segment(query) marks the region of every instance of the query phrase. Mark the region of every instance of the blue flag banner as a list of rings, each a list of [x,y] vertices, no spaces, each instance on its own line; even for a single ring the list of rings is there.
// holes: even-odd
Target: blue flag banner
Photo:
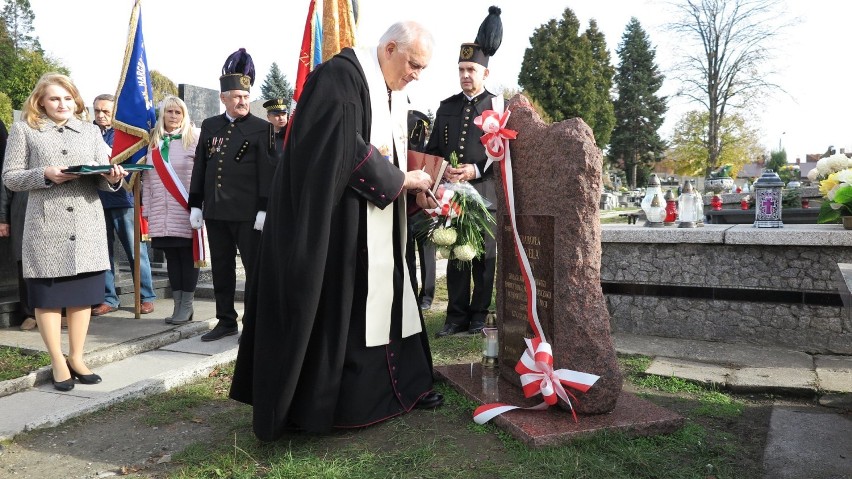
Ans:
[[[141,0],[136,0],[130,18],[128,38],[119,83],[115,97],[115,110],[113,122],[115,137],[112,152],[112,163],[137,163],[145,157],[150,139],[149,133],[156,123],[156,115],[153,100],[153,91],[147,61],[142,31]]]

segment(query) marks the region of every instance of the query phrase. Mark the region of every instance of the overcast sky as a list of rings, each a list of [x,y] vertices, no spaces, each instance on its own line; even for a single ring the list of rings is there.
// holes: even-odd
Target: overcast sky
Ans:
[[[491,75],[485,85],[493,92],[515,87],[523,56],[534,30],[551,19],[560,17],[567,6],[579,17],[583,31],[593,17],[605,35],[615,65],[618,61],[616,50],[629,19],[635,15],[651,38],[661,70],[671,78],[678,43],[664,27],[673,10],[662,0],[531,1],[455,0],[361,0],[359,40],[363,45],[374,44],[390,24],[399,20],[418,20],[434,33],[437,43],[431,64],[407,90],[416,108],[436,110],[440,100],[460,91],[457,76],[458,46],[473,39],[491,4],[500,5],[504,27],[503,44],[489,63]],[[158,70],[177,83],[185,83],[218,89],[218,78],[226,56],[242,46],[252,55],[258,73],[251,97],[256,100],[271,63],[276,62],[292,84],[309,0],[248,0],[232,1],[142,0],[143,31],[150,69]],[[775,45],[779,52],[774,81],[787,92],[780,92],[754,112],[765,148],[786,147],[790,161],[807,153],[822,153],[829,144],[852,150],[852,96],[849,92],[852,73],[848,52],[850,42],[845,20],[849,8],[834,0],[787,0],[785,15],[800,22],[788,31],[787,39]],[[44,49],[68,67],[87,104],[99,93],[115,93],[125,47],[132,0],[75,0],[71,2],[31,0],[37,34]],[[678,118],[692,107],[684,99],[672,98],[662,133],[667,139]],[[674,96],[679,85],[668,79],[660,94]]]

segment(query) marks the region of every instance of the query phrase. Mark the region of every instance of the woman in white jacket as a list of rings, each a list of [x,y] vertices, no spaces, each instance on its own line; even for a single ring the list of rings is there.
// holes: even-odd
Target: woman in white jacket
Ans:
[[[185,102],[174,96],[168,96],[161,103],[159,118],[152,132],[147,160],[154,168],[143,173],[143,190],[144,212],[149,224],[149,236],[152,240],[152,247],[163,250],[166,258],[168,275],[174,301],[174,312],[164,320],[169,324],[182,324],[192,320],[194,295],[199,275],[199,267],[205,266],[203,231],[191,229],[187,201],[189,188],[199,134],[199,130],[192,127]]]

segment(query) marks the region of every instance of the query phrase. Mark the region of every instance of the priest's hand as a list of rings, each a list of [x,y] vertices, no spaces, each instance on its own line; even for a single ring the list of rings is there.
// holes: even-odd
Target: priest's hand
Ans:
[[[254,225],[254,229],[262,232],[265,221],[266,212],[264,211],[258,211],[256,217]]]
[[[190,224],[193,229],[201,229],[203,224],[203,216],[201,208],[192,207],[190,214]]]
[[[424,171],[420,170],[413,170],[405,173],[405,178],[403,188],[410,190],[414,193],[418,193],[431,187],[432,185],[432,179],[430,175]]]

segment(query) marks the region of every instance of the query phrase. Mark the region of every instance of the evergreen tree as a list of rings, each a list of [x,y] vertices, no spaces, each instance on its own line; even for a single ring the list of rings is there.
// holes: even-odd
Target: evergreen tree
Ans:
[[[644,172],[651,171],[653,163],[661,159],[666,147],[658,132],[663,122],[666,109],[666,97],[656,96],[665,79],[655,62],[655,51],[639,21],[634,17],[629,22],[622,37],[622,41],[617,50],[619,61],[615,76],[615,81],[618,92],[618,96],[614,103],[615,115],[615,127],[612,134],[608,156],[610,163],[624,170],[629,185],[634,188],[643,185],[647,176]]]
[[[273,62],[261,88],[261,92],[264,99],[284,98],[285,104],[290,105],[293,94],[293,88],[286,78],[281,72],[277,64]]]
[[[2,10],[2,16],[15,53],[19,53],[23,49],[33,50],[42,53],[41,47],[37,37],[31,35],[34,29],[33,26],[34,17],[29,0],[7,0]]]
[[[612,78],[603,36],[598,30],[595,23],[591,23],[588,31],[579,35],[579,20],[570,8],[566,8],[560,21],[552,20],[536,29],[530,39],[531,48],[526,49],[518,81],[527,95],[541,107],[554,122],[580,116],[592,129],[599,147],[604,147],[608,141],[613,121],[607,119],[607,108],[611,110],[609,94]]]
[[[598,146],[602,148],[610,142],[611,133],[615,123],[614,106],[610,94],[613,83],[613,78],[615,71],[611,64],[609,52],[606,45],[605,36],[598,29],[596,20],[591,19],[589,26],[584,35],[588,41],[592,56],[592,82],[594,94],[594,100],[592,104],[594,111],[591,125],[593,129]]]

